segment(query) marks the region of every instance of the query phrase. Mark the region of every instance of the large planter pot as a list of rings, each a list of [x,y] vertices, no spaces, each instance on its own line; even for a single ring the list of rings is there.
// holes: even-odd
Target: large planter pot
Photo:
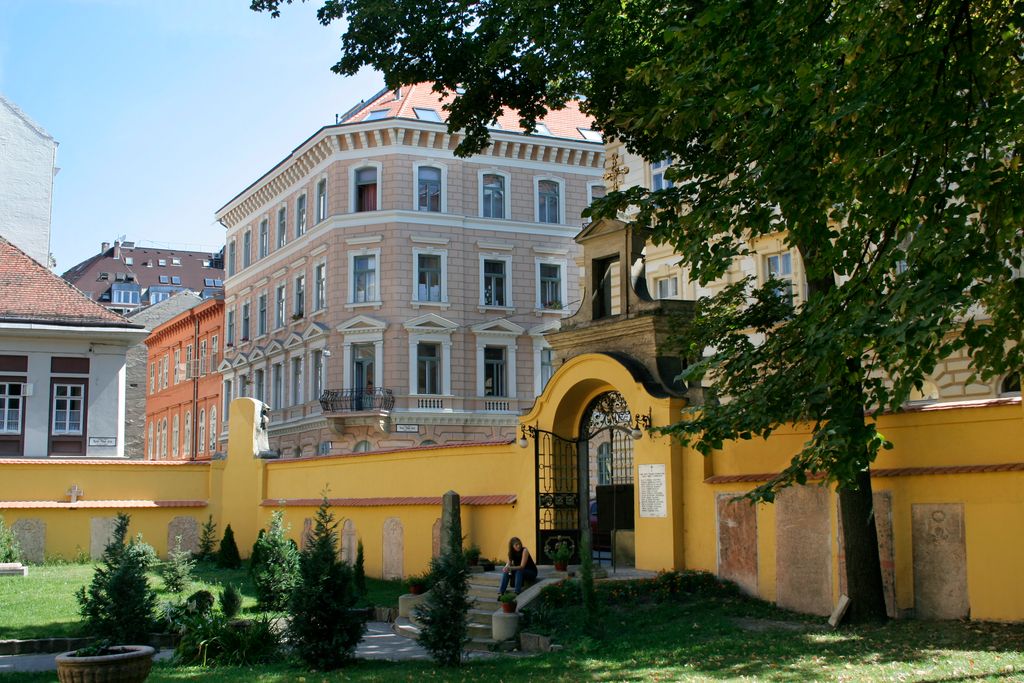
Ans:
[[[111,647],[112,653],[106,655],[78,657],[69,652],[57,656],[56,660],[59,682],[66,683],[140,683],[146,679],[150,672],[155,649],[149,646],[124,645]]]
[[[554,567],[556,571],[567,571],[568,562],[564,562],[554,561]]]
[[[420,595],[424,593],[426,589],[426,585],[422,583],[410,583],[409,588],[410,594],[415,595]]]
[[[508,602],[501,602],[503,612],[508,613],[512,613],[516,612],[517,606],[517,601],[512,601]]]

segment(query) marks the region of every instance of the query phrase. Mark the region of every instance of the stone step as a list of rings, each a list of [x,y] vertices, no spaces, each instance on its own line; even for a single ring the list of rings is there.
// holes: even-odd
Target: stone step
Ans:
[[[492,609],[487,609],[476,607],[470,609],[467,618],[470,624],[480,624],[485,625],[490,628],[492,613],[498,608]]]
[[[492,635],[492,629],[490,624],[470,623],[467,626],[467,631],[470,639],[490,639]]]
[[[469,575],[468,580],[470,585],[494,586],[496,588],[500,583],[502,575],[501,571],[495,571],[491,572],[476,573]]]
[[[504,652],[511,651],[516,647],[516,640],[511,640],[499,642],[489,638],[473,638],[466,644],[465,649],[470,651],[491,652],[499,651]]]
[[[472,598],[496,599],[498,593],[497,586],[470,584],[468,588],[468,595]]]

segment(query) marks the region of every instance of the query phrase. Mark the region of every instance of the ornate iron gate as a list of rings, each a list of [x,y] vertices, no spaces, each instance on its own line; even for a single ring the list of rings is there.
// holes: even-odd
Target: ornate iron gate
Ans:
[[[573,556],[571,562],[579,562],[579,547],[581,528],[580,448],[577,442],[543,430],[535,430],[534,435],[536,466],[536,492],[537,562],[548,563],[556,547],[563,542],[569,543]]]

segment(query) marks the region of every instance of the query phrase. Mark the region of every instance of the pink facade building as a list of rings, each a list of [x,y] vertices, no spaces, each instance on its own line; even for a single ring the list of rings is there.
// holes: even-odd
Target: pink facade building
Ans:
[[[603,189],[603,147],[588,118],[574,106],[547,116],[534,134],[524,134],[512,114],[496,120],[489,149],[465,160],[453,154],[461,136],[447,134],[441,103],[427,84],[380,93],[348,114],[339,124],[323,128],[218,211],[217,217],[226,228],[225,355],[220,367],[224,397],[251,396],[272,406],[271,447],[286,456],[360,452],[410,446],[513,439],[517,416],[532,403],[553,371],[551,352],[543,336],[576,308],[581,297],[575,237],[582,224],[581,212]]]

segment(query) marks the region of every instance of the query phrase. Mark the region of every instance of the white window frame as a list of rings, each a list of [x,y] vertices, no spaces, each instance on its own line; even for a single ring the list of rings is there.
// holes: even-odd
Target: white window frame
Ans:
[[[540,219],[539,184],[543,181],[551,181],[556,183],[559,187],[558,208],[559,213],[558,222],[554,223],[543,222],[542,224],[555,225],[566,225],[565,202],[565,183],[564,179],[553,176],[534,176],[533,181],[533,190],[534,222],[538,223],[542,223]]]
[[[252,264],[252,229],[248,229],[243,233],[242,246],[242,269],[249,268]]]
[[[359,344],[374,344],[374,387],[381,387],[383,382],[383,364],[384,360],[383,343],[383,337],[387,324],[364,316],[359,316],[336,328],[343,334],[343,389],[353,389],[353,369],[352,346]]]
[[[675,274],[667,276],[655,278],[655,295],[657,299],[676,299],[679,295],[679,276]],[[675,291],[671,291],[664,295],[662,293],[662,283],[672,283]],[[674,289],[670,285],[669,290]]]
[[[270,313],[269,306],[269,293],[265,290],[257,296],[256,319],[256,339],[267,335],[270,329],[269,324],[269,317]]]
[[[9,435],[22,433],[25,413],[25,382],[4,380],[5,381],[0,382],[0,386],[4,387],[4,392],[0,397],[0,426],[0,434],[4,434]],[[6,419],[9,414],[8,401],[12,398],[17,398],[19,406],[16,419],[14,421],[16,428],[11,430],[10,421]],[[21,393],[15,397],[7,393],[9,391],[8,387],[19,384]]]
[[[412,263],[412,303],[419,305],[445,305],[449,303],[448,292],[447,259],[448,253],[446,249],[426,248],[414,248]],[[433,301],[428,298],[420,299],[419,282],[419,258],[425,256],[440,256],[440,301]]]
[[[270,392],[271,406],[273,410],[279,410],[285,407],[284,402],[286,388],[285,369],[285,363],[282,357],[275,362],[271,363],[271,375]]]
[[[209,433],[208,437],[209,441],[209,450],[211,454],[215,452],[217,443],[217,406],[211,406],[209,414]]]
[[[543,257],[535,257],[535,308],[539,311],[552,311],[565,310],[567,304],[568,292],[567,274],[568,272],[568,262],[564,259],[559,259]],[[541,274],[541,265],[554,265],[559,267],[560,273],[560,298],[561,308],[546,308],[542,299]]]
[[[517,396],[516,370],[517,366],[516,348],[517,344],[517,333],[489,332],[475,334],[476,352],[476,395],[480,398],[490,398],[515,400]],[[505,347],[506,392],[505,396],[485,396],[485,351],[486,347]]]
[[[206,437],[207,433],[206,420],[206,412],[205,408],[201,408],[198,413],[199,417],[196,423],[197,429],[197,454],[205,453],[206,447]]]
[[[325,349],[324,346],[318,346],[310,349],[306,360],[308,371],[303,374],[308,375],[308,381],[306,382],[309,394],[309,401],[315,402],[319,401],[320,396],[327,384],[327,370],[328,356],[324,353]],[[314,360],[319,353],[320,361],[320,367],[317,372]]]
[[[382,304],[381,281],[381,248],[372,249],[352,249],[348,251],[348,301],[347,306],[351,308],[366,306],[378,307]],[[355,297],[356,292],[355,283],[355,260],[357,256],[373,256],[375,261],[375,299],[356,302]]]
[[[303,393],[304,385],[304,376],[305,372],[304,368],[305,360],[302,353],[298,353],[289,357],[288,361],[289,379],[288,383],[289,401],[289,406],[299,406],[304,404],[304,397]],[[296,364],[298,368],[298,372],[296,372]]]
[[[269,219],[265,217],[259,222],[258,235],[258,258],[261,259],[266,257],[269,253]]]
[[[349,185],[350,189],[349,194],[349,213],[364,213],[357,210],[357,203],[358,195],[356,181],[356,175],[359,170],[372,167],[376,169],[376,211],[382,210],[382,162],[374,161],[364,159],[349,166]]]
[[[236,274],[237,270],[237,251],[236,240],[232,237],[228,245],[226,264],[227,268],[227,276],[230,277]]]
[[[275,241],[277,250],[287,245],[288,241],[287,235],[288,231],[288,222],[287,205],[283,203],[278,209],[275,216],[276,240]]]
[[[306,232],[308,227],[308,197],[306,192],[302,192],[296,197],[295,204],[295,215],[294,219],[295,231],[295,239],[302,237]]]
[[[587,183],[587,190],[588,198],[587,205],[590,206],[593,202],[595,198],[594,195],[594,188],[601,188],[607,195],[607,187],[603,181],[593,181]]]
[[[177,458],[179,453],[180,439],[180,419],[178,414],[174,414],[172,418],[171,439],[172,437],[171,452],[172,457]]]
[[[546,350],[552,350],[551,345],[546,341],[542,335],[531,335],[533,338],[533,370],[534,392],[535,397],[541,395],[546,385],[543,375],[542,368],[542,353]],[[556,369],[552,364],[552,376]]]
[[[316,204],[315,211],[316,222],[317,224],[327,219],[329,211],[329,204],[328,179],[326,175],[318,179],[315,189],[315,200]]]
[[[485,169],[478,172],[478,214],[481,218],[485,218],[493,220],[511,220],[511,174],[495,169]],[[503,205],[503,218],[488,217],[484,215],[484,175],[494,175],[501,176],[504,180]]]
[[[436,162],[420,162],[418,161],[413,163],[412,204],[412,210],[427,213],[438,213],[425,209],[420,209],[418,201],[419,175],[420,169],[426,167],[433,168],[439,170],[441,175],[440,200],[440,206],[439,213],[448,213],[447,199],[448,191],[448,170],[446,165]]]
[[[301,313],[301,318],[306,317],[306,287],[305,272],[296,274],[292,279],[293,289],[292,302],[293,300],[293,317]]]
[[[288,322],[287,305],[288,293],[287,282],[285,281],[277,284],[274,290],[275,294],[274,307],[275,325],[274,329],[282,329],[287,326]]]
[[[767,283],[773,274],[771,265],[772,259],[777,259],[780,266],[788,259],[789,273],[776,273],[776,279],[789,283],[789,288],[788,298],[791,303],[796,301],[797,294],[795,260],[796,260],[791,250],[784,250],[777,252],[764,254],[762,258],[763,272],[763,283]]]
[[[191,415],[191,411],[186,411],[184,419],[183,435],[182,454],[186,458],[191,456],[192,419]]]
[[[327,267],[326,260],[321,260],[313,265],[312,273],[313,275],[313,283],[311,307],[313,313],[317,313],[326,310],[327,306]],[[322,277],[318,279],[318,271],[322,273]]]
[[[425,329],[417,324],[425,318],[430,318],[443,321],[441,317],[431,314],[406,322],[405,327],[409,334],[409,394],[416,396],[452,396],[451,382],[452,334],[458,327],[449,321],[445,321],[445,328],[439,328]],[[433,343],[440,344],[441,348],[440,368],[441,372],[441,394],[419,394],[417,384],[417,362],[418,358],[417,347],[419,343]]]
[[[504,310],[514,308],[514,303],[512,299],[513,290],[512,285],[512,254],[480,253],[478,260],[479,264],[478,273],[478,282],[479,308]],[[504,287],[505,291],[505,301],[504,305],[487,304],[485,297],[485,274],[484,269],[486,261],[503,261],[505,265]]]
[[[154,422],[149,420],[147,428],[147,459],[153,460],[154,448]]]

